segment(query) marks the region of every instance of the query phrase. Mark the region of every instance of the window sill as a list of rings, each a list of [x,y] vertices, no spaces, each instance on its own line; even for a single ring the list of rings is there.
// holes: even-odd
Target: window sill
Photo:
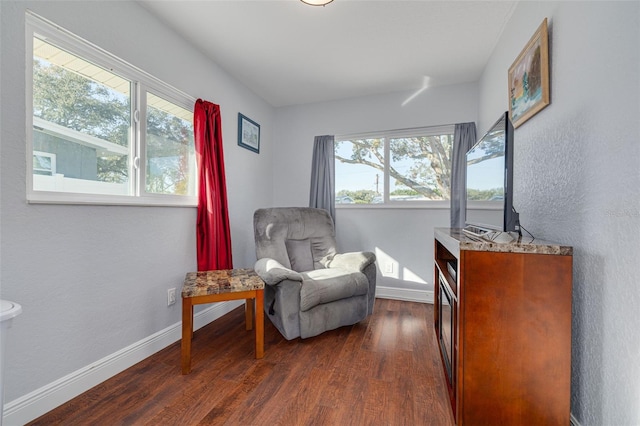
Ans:
[[[344,210],[359,209],[422,209],[426,210],[439,209],[450,209],[450,201],[434,201],[432,202],[399,203],[373,204],[336,204],[336,209]]]
[[[163,207],[197,207],[197,197],[146,196],[141,197],[127,196],[104,196],[89,194],[83,194],[61,193],[38,191],[40,192],[33,192],[27,195],[27,204],[48,204],[71,205],[98,205],[121,206]]]

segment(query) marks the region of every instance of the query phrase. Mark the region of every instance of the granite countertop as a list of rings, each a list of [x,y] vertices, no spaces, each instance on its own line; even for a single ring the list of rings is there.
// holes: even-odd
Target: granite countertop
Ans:
[[[511,233],[514,239],[512,242],[497,242],[469,236],[460,229],[454,228],[435,228],[435,238],[443,244],[450,252],[459,254],[459,250],[481,251],[519,253],[528,253],[571,256],[573,251],[572,247],[552,242],[536,239],[529,237],[518,237],[516,233]]]
[[[229,270],[218,270],[195,272],[187,272],[182,289],[182,297],[190,297],[237,292],[264,289],[264,283],[261,278],[257,275],[253,269],[233,269]]]

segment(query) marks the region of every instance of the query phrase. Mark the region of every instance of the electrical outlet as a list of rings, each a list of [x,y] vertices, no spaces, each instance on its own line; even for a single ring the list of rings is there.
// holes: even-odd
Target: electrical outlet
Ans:
[[[387,262],[385,265],[385,273],[393,273],[393,263],[391,262]]]
[[[167,290],[167,306],[170,306],[176,303],[176,289],[174,288],[172,288]]]

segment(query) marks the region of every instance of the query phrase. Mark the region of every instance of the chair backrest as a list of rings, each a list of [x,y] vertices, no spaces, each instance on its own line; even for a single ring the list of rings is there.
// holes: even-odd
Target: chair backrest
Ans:
[[[301,272],[324,268],[327,261],[331,260],[336,253],[336,246],[333,221],[326,210],[311,208],[295,207],[281,208],[258,209],[254,214],[254,230],[257,258],[272,258],[279,262],[286,267]]]

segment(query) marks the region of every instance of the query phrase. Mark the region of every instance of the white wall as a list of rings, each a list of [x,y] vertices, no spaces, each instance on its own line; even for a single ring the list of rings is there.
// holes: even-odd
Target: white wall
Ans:
[[[477,121],[477,87],[474,83],[451,86],[429,88],[404,106],[402,105],[413,93],[398,93],[314,104],[281,108],[277,109],[275,138],[277,145],[274,155],[274,204],[278,206],[308,206],[312,153],[314,136],[328,134],[338,135],[381,130],[387,130]],[[433,227],[449,226],[449,209],[337,208],[336,231],[339,248],[343,251],[364,249],[377,252],[379,259],[378,288],[388,295],[414,297],[421,299],[432,297],[433,285]],[[395,262],[394,273],[380,274],[380,267],[386,261]],[[409,291],[398,292],[397,288]]]
[[[515,131],[514,201],[523,225],[539,238],[557,241],[574,246],[572,389],[572,414],[583,425],[640,425],[640,329],[637,325],[640,294],[638,287],[640,248],[640,142],[640,2],[522,2],[514,12],[484,72],[480,85],[480,125],[487,125],[507,108],[507,69],[545,17],[549,18],[551,63],[551,104]]]
[[[167,288],[174,287],[180,289],[185,273],[196,268],[195,251],[195,208],[40,205],[26,204],[25,97],[25,11],[26,7],[186,93],[221,105],[234,266],[251,267],[255,260],[252,225],[252,211],[272,201],[272,138],[275,110],[241,85],[133,2],[27,2],[1,1],[1,156],[1,297],[21,304],[24,312],[14,321],[6,354],[5,401],[10,402],[68,375],[180,321],[180,304],[166,307]],[[237,146],[237,112],[242,112],[262,125],[260,156]]]

